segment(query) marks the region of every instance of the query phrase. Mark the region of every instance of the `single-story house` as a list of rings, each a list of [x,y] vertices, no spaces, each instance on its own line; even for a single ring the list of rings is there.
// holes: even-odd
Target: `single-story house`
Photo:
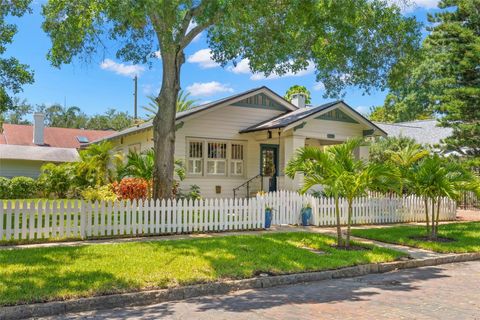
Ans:
[[[180,183],[180,188],[185,191],[192,185],[199,185],[202,197],[218,197],[247,196],[259,190],[297,190],[301,182],[301,176],[290,180],[284,173],[286,163],[292,158],[299,147],[310,145],[321,148],[329,145],[341,143],[352,137],[386,136],[386,132],[356,111],[343,101],[335,101],[314,107],[305,105],[305,96],[299,94],[294,96],[292,101],[287,101],[267,87],[263,86],[178,113],[176,117],[176,133],[175,158],[184,160],[187,172],[186,179]],[[152,122],[145,122],[96,141],[108,140],[112,142],[117,152],[128,153],[129,150],[144,151],[153,147],[153,135]],[[368,158],[368,147],[361,147],[357,152],[357,157]]]
[[[40,173],[40,169],[43,164],[49,162],[58,163],[79,161],[79,155],[77,149],[93,141],[104,138],[115,133],[115,131],[90,130],[50,127],[45,127],[44,122],[44,114],[40,113],[34,113],[34,125],[29,125],[3,124],[0,133],[0,176],[10,178],[17,176],[25,176],[36,178]]]

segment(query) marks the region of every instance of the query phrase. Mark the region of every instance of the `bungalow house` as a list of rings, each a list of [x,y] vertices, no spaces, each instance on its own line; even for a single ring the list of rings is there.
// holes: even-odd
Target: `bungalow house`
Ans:
[[[279,189],[296,190],[301,182],[301,176],[290,180],[284,173],[286,163],[293,157],[297,149],[303,146],[315,146],[320,148],[341,143],[352,137],[385,136],[385,132],[342,101],[336,101],[314,107],[306,105],[304,95],[295,95],[291,102],[284,99],[268,88],[264,86],[177,113],[176,120],[177,129],[176,134],[175,158],[184,160],[187,173],[185,180],[180,183],[180,188],[185,191],[192,185],[199,185],[202,197],[218,197],[247,196],[260,190],[270,191]],[[153,148],[153,130],[151,121],[137,125],[96,141],[108,140],[112,142],[117,152],[128,153],[130,149],[139,152]],[[368,158],[368,147],[361,147],[357,152],[357,157]]]
[[[34,113],[34,125],[25,125],[3,124],[0,133],[0,176],[10,178],[17,176],[25,176],[36,178],[40,173],[40,169],[43,164],[49,162],[58,163],[79,161],[79,155],[78,150],[81,146],[93,141],[112,135],[116,131],[89,130],[65,128],[45,127],[44,122],[44,114],[40,113]]]

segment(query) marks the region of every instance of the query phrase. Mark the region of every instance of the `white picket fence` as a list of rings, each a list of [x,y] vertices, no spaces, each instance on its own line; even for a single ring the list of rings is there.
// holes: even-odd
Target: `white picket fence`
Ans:
[[[260,197],[247,199],[220,199],[143,201],[90,202],[81,200],[64,201],[56,200],[42,202],[6,200],[0,207],[0,240],[24,240],[62,238],[91,238],[172,234],[262,229],[265,225],[265,208],[273,208],[273,225],[299,224],[301,220],[300,210],[308,204],[312,207],[312,217],[309,223],[319,226],[330,226],[336,224],[334,199],[330,198],[315,198],[309,195],[301,195],[295,192],[277,191]],[[400,222],[424,221],[424,203],[420,197],[365,197],[354,200],[352,220],[353,224],[378,224]],[[454,202],[443,198],[440,213],[440,220],[455,220],[456,206]],[[347,222],[347,202],[341,198],[340,204],[342,225]]]

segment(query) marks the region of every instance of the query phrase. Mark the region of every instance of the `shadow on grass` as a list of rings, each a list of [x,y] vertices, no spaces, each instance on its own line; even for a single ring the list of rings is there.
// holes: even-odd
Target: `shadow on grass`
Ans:
[[[127,243],[119,244],[8,250],[0,250],[0,305],[37,302],[156,288],[195,284],[224,279],[239,279],[252,277],[259,273],[280,274],[324,270],[374,262],[395,260],[402,254],[389,250],[375,247],[371,250],[359,251],[336,250],[330,246],[335,242],[333,238],[318,234],[296,233],[255,236],[249,235],[202,239]],[[301,248],[303,245],[324,252],[320,255]]]

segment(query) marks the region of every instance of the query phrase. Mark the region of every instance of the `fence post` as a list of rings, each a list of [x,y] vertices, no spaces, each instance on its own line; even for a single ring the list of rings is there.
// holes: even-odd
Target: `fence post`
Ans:
[[[85,205],[85,201],[81,201],[80,204],[80,235],[81,239],[85,239],[86,237],[86,214]]]

